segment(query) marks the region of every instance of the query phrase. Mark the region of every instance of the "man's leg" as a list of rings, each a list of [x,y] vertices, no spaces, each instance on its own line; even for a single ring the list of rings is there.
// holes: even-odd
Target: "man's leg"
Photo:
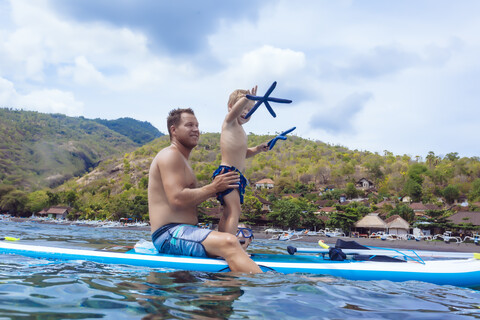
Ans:
[[[237,231],[239,220],[241,214],[241,210],[240,197],[238,190],[234,190],[228,194],[224,196],[224,211],[219,223],[218,230],[222,232],[226,232],[235,235]]]
[[[247,254],[240,245],[237,238],[231,234],[222,232],[212,231],[202,243],[209,255],[220,256],[226,260],[229,266],[231,271],[235,272],[252,273],[261,273],[262,271],[258,266]]]

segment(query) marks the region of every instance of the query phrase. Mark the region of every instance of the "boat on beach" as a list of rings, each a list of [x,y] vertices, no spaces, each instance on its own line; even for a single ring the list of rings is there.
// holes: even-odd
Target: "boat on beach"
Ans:
[[[376,261],[370,259],[364,260],[355,259],[356,254],[341,261],[332,260],[326,254],[312,255],[262,254],[252,253],[251,258],[260,266],[263,271],[273,271],[286,274],[293,273],[304,273],[335,276],[353,280],[421,281],[443,285],[451,285],[465,287],[480,287],[480,254],[472,254],[471,258],[465,259],[455,258],[451,259],[429,260],[416,259],[392,262]],[[225,260],[218,258],[202,258],[161,254],[138,253],[133,249],[125,253],[44,246],[36,246],[28,244],[0,241],[0,254],[15,254],[34,258],[58,260],[81,260],[107,264],[128,265],[155,268],[168,268],[182,270],[212,272],[228,272],[229,268]]]
[[[304,238],[300,235],[303,235],[307,233],[303,231],[299,231],[287,230],[289,231],[284,231],[280,234],[272,236],[270,239],[270,240],[289,241],[298,240]]]

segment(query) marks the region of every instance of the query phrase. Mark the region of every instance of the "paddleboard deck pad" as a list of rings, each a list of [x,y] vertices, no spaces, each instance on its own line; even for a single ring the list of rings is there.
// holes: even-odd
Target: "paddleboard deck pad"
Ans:
[[[427,260],[422,263],[415,261],[409,261],[402,263],[348,260],[340,261],[333,261],[319,255],[252,254],[252,259],[260,266],[263,271],[273,271],[285,274],[296,273],[302,273],[337,276],[352,280],[387,280],[400,282],[413,280],[427,282],[442,285],[451,285],[465,287],[480,287],[480,259],[461,259]],[[0,242],[0,254],[13,254],[35,258],[59,260],[75,260],[90,261],[105,264],[112,264],[195,271],[212,272],[226,272],[230,271],[225,260],[212,258],[203,258],[158,254],[146,254],[136,253],[133,249],[125,253],[44,246],[38,246],[16,243]]]

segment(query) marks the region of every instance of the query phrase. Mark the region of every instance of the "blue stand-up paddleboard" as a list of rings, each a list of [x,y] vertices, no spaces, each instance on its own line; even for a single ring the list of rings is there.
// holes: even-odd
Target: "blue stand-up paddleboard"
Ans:
[[[395,262],[386,262],[369,260],[359,261],[348,257],[342,261],[335,261],[331,259],[323,252],[318,255],[251,254],[252,259],[260,266],[263,271],[273,271],[286,274],[293,273],[306,273],[336,276],[354,280],[375,280],[408,281],[413,280],[445,285],[451,285],[465,287],[480,287],[480,254],[471,254],[472,258],[464,259],[458,258],[426,261],[410,260]],[[223,259],[203,258],[158,254],[141,254],[131,250],[125,253],[39,246],[15,243],[0,242],[0,254],[13,254],[36,258],[60,260],[82,260],[100,263],[139,266],[154,268],[168,268],[182,270],[212,272],[224,272],[229,271],[228,265]]]

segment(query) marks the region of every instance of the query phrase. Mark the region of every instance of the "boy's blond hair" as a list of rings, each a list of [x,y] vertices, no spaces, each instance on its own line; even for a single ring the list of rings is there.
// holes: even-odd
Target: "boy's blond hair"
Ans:
[[[230,94],[228,102],[228,106],[229,108],[233,106],[239,99],[243,97],[250,92],[247,91],[249,90],[237,89]]]

